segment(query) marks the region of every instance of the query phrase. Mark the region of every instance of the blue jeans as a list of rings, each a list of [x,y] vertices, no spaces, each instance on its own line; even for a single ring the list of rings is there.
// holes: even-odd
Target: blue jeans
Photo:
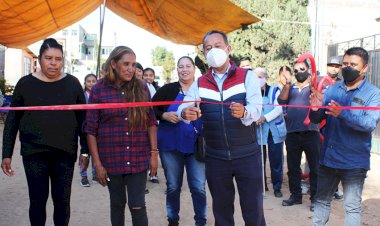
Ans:
[[[316,198],[313,221],[314,226],[323,226],[328,224],[332,198],[337,188],[340,181],[342,182],[344,197],[345,219],[344,226],[359,226],[361,219],[361,198],[363,187],[367,172],[367,169],[335,169],[320,165],[319,170],[319,174]]]
[[[175,151],[164,151],[160,150],[160,156],[163,168],[165,173],[167,189],[166,203],[168,222],[179,222],[180,196],[183,179],[184,167],[186,169],[188,184],[192,196],[193,206],[195,214],[194,218],[195,222],[195,225],[205,225],[206,223],[207,212],[205,184],[206,179],[205,172],[205,164],[196,160],[193,154],[187,154]]]
[[[95,169],[93,165],[93,162],[90,157],[89,162],[91,159],[91,163],[92,173],[93,178],[96,178],[96,174]],[[81,177],[87,177],[87,170],[85,170],[82,174],[81,172]],[[80,164],[80,171],[82,171],[82,167]]]
[[[240,199],[240,204],[244,221],[246,226],[264,226],[266,225],[263,208],[263,185],[261,153],[257,152],[256,154],[232,160],[224,160],[206,157],[206,173],[207,181],[212,198],[212,205],[215,222],[215,226],[234,226],[234,206],[235,194],[234,177],[235,179]]]
[[[273,185],[273,189],[276,191],[280,191],[282,187],[283,175],[283,162],[284,158],[283,149],[283,142],[278,143],[276,144],[274,143],[272,135],[270,131],[269,130],[268,139],[268,145],[264,145],[263,147],[264,153],[264,169],[266,169],[266,160],[267,154],[266,150],[268,146],[268,151],[270,167],[271,171],[271,180]],[[264,171],[265,181],[266,183],[266,171]]]

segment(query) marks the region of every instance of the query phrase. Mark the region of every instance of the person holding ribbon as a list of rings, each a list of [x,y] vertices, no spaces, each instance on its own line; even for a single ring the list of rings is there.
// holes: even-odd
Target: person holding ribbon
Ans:
[[[287,153],[287,160],[290,195],[289,199],[283,200],[282,205],[285,206],[292,206],[296,204],[302,204],[301,179],[301,171],[300,167],[302,154],[304,151],[310,168],[310,197],[311,203],[310,210],[313,211],[316,191],[317,187],[317,175],[320,147],[319,124],[313,123],[305,123],[305,119],[308,113],[308,109],[302,106],[310,106],[309,102],[310,90],[309,83],[311,72],[307,62],[303,62],[298,62],[294,64],[294,73],[296,80],[296,84],[291,84],[291,80],[290,73],[285,73],[286,83],[283,87],[281,92],[277,100],[279,104],[293,105],[287,107],[286,111],[287,113],[286,122],[287,132],[287,136],[285,141]]]
[[[28,185],[30,203],[29,210],[29,218],[32,226],[38,226],[45,225],[46,219],[46,205],[50,188],[54,207],[54,214],[53,219],[55,225],[69,225],[71,188],[75,162],[77,157],[78,141],[78,135],[80,136],[81,150],[79,162],[82,167],[82,172],[88,168],[88,149],[85,135],[81,130],[85,117],[85,110],[58,110],[54,111],[42,110],[10,110],[6,119],[3,133],[2,170],[8,176],[14,176],[14,171],[11,166],[13,151],[18,131],[21,144],[21,153]],[[38,58],[41,70],[23,77],[18,82],[14,91],[10,107],[46,106],[57,105],[86,104],[85,98],[81,84],[76,77],[62,72],[64,63],[63,48],[54,38],[47,38],[41,45]]]
[[[136,56],[131,48],[124,46],[118,46],[111,53],[105,64],[104,77],[97,82],[92,88],[88,104],[127,103],[136,103],[136,107],[124,108],[107,108],[87,111],[85,130],[98,181],[102,185],[108,187],[110,198],[111,223],[115,226],[125,226],[125,207],[127,200],[126,192],[128,195],[128,204],[134,226],[148,226],[148,220],[145,203],[146,178],[148,169],[154,174],[157,170],[158,162],[157,135],[157,120],[151,107],[141,106],[139,102],[149,102],[149,91],[146,85],[134,75],[136,68]]]
[[[194,145],[197,135],[195,129],[201,133],[201,124],[200,119],[188,124],[180,120],[176,113],[179,104],[164,105],[154,107],[156,116],[160,121],[158,129],[158,144],[161,161],[166,177],[167,192],[166,197],[166,204],[169,226],[178,226],[180,206],[180,196],[183,178],[184,168],[186,168],[187,178],[189,187],[192,197],[195,215],[194,217],[196,226],[201,226],[206,225],[207,215],[205,183],[206,179],[205,172],[205,164],[196,160],[194,153]],[[167,84],[160,88],[152,99],[153,102],[162,101],[182,101],[187,94],[191,85],[194,81],[195,69],[195,63],[189,56],[183,56],[178,60],[177,69],[179,81]]]
[[[335,83],[327,89],[322,99],[318,91],[314,89],[310,97],[310,104],[312,107],[310,113],[310,120],[315,123],[320,123],[323,119],[327,119],[325,127],[325,138],[320,158],[319,177],[318,182],[313,220],[314,226],[326,226],[329,219],[332,198],[338,186],[339,182],[342,182],[344,197],[345,221],[344,225],[357,226],[361,225],[361,201],[362,192],[367,172],[370,168],[370,157],[372,132],[376,127],[380,118],[380,111],[367,109],[367,107],[380,107],[380,89],[369,83],[365,75],[369,67],[368,60],[368,52],[364,49],[360,47],[354,47],[347,50],[343,56],[342,65],[342,71],[343,81],[339,81]],[[362,109],[350,109],[350,107],[359,107]]]
[[[255,121],[260,118],[262,109],[262,98],[258,78],[252,70],[247,70],[236,66],[229,58],[231,50],[226,34],[217,30],[213,30],[206,33],[203,39],[203,51],[208,63],[212,67],[191,86],[183,101],[202,101],[198,108],[194,102],[184,103],[179,106],[177,114],[181,120],[194,121],[201,117],[202,121],[202,133],[205,142],[206,160],[206,176],[212,199],[213,212],[216,226],[234,225],[234,202],[235,196],[234,177],[236,182],[240,198],[240,204],[245,225],[256,226],[262,226],[266,225],[263,208],[263,183],[261,153],[257,141]]]

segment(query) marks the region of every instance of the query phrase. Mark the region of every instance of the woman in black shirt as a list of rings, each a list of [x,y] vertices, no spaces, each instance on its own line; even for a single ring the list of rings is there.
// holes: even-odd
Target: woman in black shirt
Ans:
[[[85,137],[81,130],[85,115],[85,111],[64,110],[60,111],[50,111],[34,110],[32,111],[10,111],[5,122],[3,134],[2,170],[8,176],[13,176],[14,172],[11,166],[11,161],[16,138],[18,131],[21,144],[21,153],[28,185],[30,202],[29,215],[31,225],[45,225],[46,217],[46,204],[49,194],[49,178],[51,182],[51,192],[54,205],[54,225],[68,225],[70,216],[70,203],[71,187],[78,146],[78,135],[81,135],[81,155],[79,160],[83,171],[88,167],[88,150]],[[55,39],[49,38],[44,41],[40,49],[39,61],[41,71],[25,76],[18,81],[14,91],[11,103],[11,107],[86,104],[83,88],[76,77],[62,72],[64,60],[62,47]]]

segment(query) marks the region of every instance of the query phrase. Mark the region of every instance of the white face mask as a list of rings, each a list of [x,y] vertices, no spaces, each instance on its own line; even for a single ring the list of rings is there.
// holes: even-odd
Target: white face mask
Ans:
[[[217,68],[223,65],[226,61],[228,57],[227,52],[226,54],[225,50],[217,48],[212,48],[207,54],[206,58],[209,65],[214,68]]]
[[[266,79],[264,78],[260,78],[260,87],[263,88],[266,84]]]

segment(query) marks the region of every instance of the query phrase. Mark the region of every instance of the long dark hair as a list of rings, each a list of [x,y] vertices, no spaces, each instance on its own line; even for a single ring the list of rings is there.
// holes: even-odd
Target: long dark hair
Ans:
[[[148,95],[145,89],[143,82],[138,79],[134,76],[132,76],[131,80],[123,84],[120,88],[126,95],[126,102],[148,102]],[[106,80],[112,83],[116,83],[116,76],[118,76],[111,66],[112,61],[116,63],[126,54],[131,54],[135,55],[134,51],[130,48],[125,46],[118,46],[111,52],[105,64],[105,68],[104,72]],[[128,117],[129,127],[133,130],[137,128],[147,128],[148,122],[148,115],[149,107],[134,107],[128,109]]]

